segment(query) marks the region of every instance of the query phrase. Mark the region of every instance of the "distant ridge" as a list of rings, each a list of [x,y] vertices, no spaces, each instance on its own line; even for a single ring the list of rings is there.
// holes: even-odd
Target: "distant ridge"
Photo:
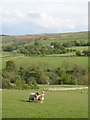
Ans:
[[[11,36],[9,35],[1,34],[0,36]]]
[[[11,35],[1,34],[0,36],[33,36],[46,35],[53,35],[64,34],[68,34],[81,33],[85,33],[89,31],[78,31],[76,32],[69,32],[57,33],[47,33],[35,34],[25,34],[15,35]]]

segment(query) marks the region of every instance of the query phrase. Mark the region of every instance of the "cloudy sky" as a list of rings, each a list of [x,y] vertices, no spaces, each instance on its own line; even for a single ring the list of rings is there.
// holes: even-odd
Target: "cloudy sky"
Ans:
[[[2,1],[0,0],[0,27],[3,29],[0,29],[0,34],[20,35],[25,34],[31,34],[48,33],[58,33],[67,32],[80,31],[84,31],[88,30],[88,0],[2,0]]]

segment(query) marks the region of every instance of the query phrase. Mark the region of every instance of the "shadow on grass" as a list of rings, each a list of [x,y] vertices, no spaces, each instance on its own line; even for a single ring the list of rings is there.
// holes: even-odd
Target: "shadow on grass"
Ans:
[[[20,100],[18,101],[25,102],[32,102],[34,101],[24,100]]]
[[[24,100],[18,100],[18,101],[31,103],[38,103],[38,101],[34,101]]]

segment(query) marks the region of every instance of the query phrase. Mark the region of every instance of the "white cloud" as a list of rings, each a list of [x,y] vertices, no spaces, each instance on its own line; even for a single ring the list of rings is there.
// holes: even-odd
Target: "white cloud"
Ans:
[[[46,28],[48,32],[48,30],[51,31],[55,31],[53,32],[57,31],[56,32],[64,30],[75,30],[75,29],[78,24],[78,22],[73,19],[63,19],[59,17],[58,18],[47,14],[47,13],[44,12],[43,14],[43,12],[41,13],[34,11],[32,11],[28,13],[26,13],[15,10],[16,11],[4,11],[2,12],[3,20],[3,25],[9,26],[8,27],[8,29],[11,25],[11,27],[15,26],[19,26],[19,24],[21,25],[22,23],[23,28],[26,27],[26,26],[31,28],[31,26],[33,30],[33,26],[39,29],[42,28],[43,30],[45,29],[46,31]],[[83,25],[83,22],[82,23]]]
[[[44,2],[43,3],[49,2],[48,3],[52,2],[53,3],[63,3],[67,2],[68,3],[72,2],[73,4],[73,2],[76,3],[84,3],[89,1],[87,0],[42,0],[44,1],[40,0],[36,1],[38,0],[1,0],[0,2],[3,3],[21,3],[19,2],[24,3],[30,3],[31,2],[36,3],[36,2],[40,3]]]
[[[65,28],[74,29],[75,29],[76,24],[74,20],[68,19],[64,21],[66,22],[63,24],[67,27]]]
[[[21,28],[25,28],[25,33],[30,30],[30,33],[51,32],[59,32],[72,31],[76,30],[79,31],[83,29],[83,30],[88,28],[87,27],[88,20],[87,22],[88,14],[88,7],[87,5],[88,1],[86,0],[42,0],[20,0],[3,0],[1,1],[0,2],[3,10],[1,12],[1,7],[0,10],[0,17],[2,13],[2,15],[4,30],[3,28],[4,33],[7,29],[11,34],[13,30],[17,33],[17,32],[21,34]]]
[[[45,13],[41,13],[40,15],[40,19],[39,24],[40,25],[43,27],[48,28],[57,28],[61,26],[61,22],[62,22],[60,18],[54,18],[54,17],[49,15]]]
[[[60,29],[60,27],[64,27],[73,29],[75,24],[73,21],[74,20],[67,19],[69,20],[64,20],[60,18],[54,18],[54,17],[49,15],[46,13],[41,13],[33,11],[32,11],[28,13],[23,13],[19,11],[9,12],[10,11],[5,11],[2,13],[3,19],[3,24],[8,25],[6,26],[10,26],[14,24],[14,25],[18,23],[24,23],[22,22],[27,23],[29,23],[30,26],[30,22],[32,24],[34,24],[43,28],[47,28],[50,29],[48,28],[53,29],[51,28],[56,29]]]

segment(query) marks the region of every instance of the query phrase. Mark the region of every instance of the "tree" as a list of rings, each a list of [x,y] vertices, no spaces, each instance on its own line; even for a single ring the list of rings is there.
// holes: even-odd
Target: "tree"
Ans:
[[[14,47],[11,45],[7,45],[9,46],[5,46],[4,45],[3,50],[6,51],[10,52],[14,50]]]
[[[18,72],[22,79],[24,76],[25,72],[23,68],[24,67],[20,67]]]
[[[58,72],[58,76],[62,77],[63,76],[66,74],[65,70],[61,70]]]
[[[29,80],[28,86],[29,85],[31,89],[38,89],[39,88],[36,81],[34,77],[30,77]]]
[[[90,56],[90,51],[88,50],[83,50],[82,52],[84,56]]]
[[[2,74],[3,78],[7,79],[7,77],[10,81],[11,82],[13,83],[14,76],[16,75],[15,72],[11,71],[3,71]]]
[[[69,70],[72,64],[70,61],[66,60],[65,59],[62,63],[62,68],[66,70],[67,73],[68,68]]]
[[[8,79],[2,78],[2,88],[5,89],[10,89],[10,80]]]
[[[76,77],[83,76],[81,75],[86,75],[86,71],[87,72],[85,68],[82,66],[78,64],[75,64],[72,69],[73,75]]]
[[[34,45],[37,46],[41,46],[43,44],[39,43],[41,42],[35,41]]]
[[[75,76],[72,75],[71,78],[71,80],[69,84],[76,85],[77,83],[77,78],[76,80]]]
[[[21,80],[21,77],[19,75],[15,75],[11,82],[14,83],[16,83],[16,80]]]
[[[81,85],[88,85],[88,75],[83,75],[85,76],[79,76],[77,79],[77,83]]]
[[[80,51],[77,51],[76,54],[77,56],[81,56],[82,55]]]
[[[19,89],[27,89],[27,86],[24,80],[20,80],[22,79],[18,77],[18,79],[16,79],[15,84],[16,84],[16,88]]]
[[[7,61],[6,64],[6,70],[10,71],[14,71],[16,67],[14,62],[12,61]]]
[[[26,48],[25,50],[25,47],[21,47],[19,50],[20,53],[27,55],[29,54],[29,52]]]
[[[60,84],[60,80],[61,80],[59,76],[54,73],[51,73],[50,78],[50,84],[53,84],[51,85],[56,84]]]
[[[49,77],[44,74],[42,74],[40,78],[41,83],[44,84],[50,84],[50,80]]]
[[[64,74],[66,75],[62,76],[61,83],[64,84],[70,84],[71,80],[71,76],[68,74]]]

